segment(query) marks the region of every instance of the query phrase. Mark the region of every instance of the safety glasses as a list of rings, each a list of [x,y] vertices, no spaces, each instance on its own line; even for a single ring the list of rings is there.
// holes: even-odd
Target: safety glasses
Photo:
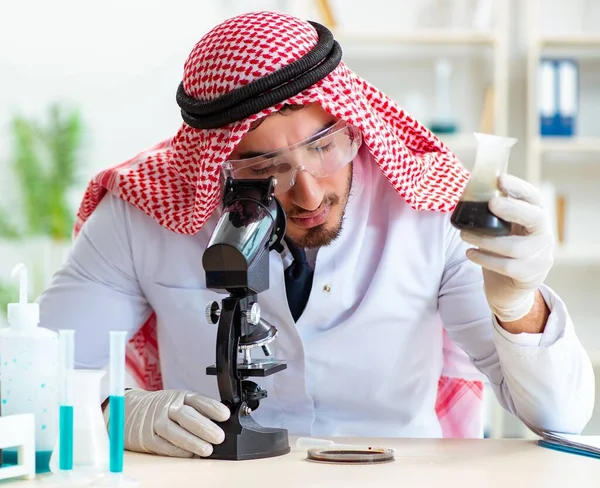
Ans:
[[[358,129],[344,121],[339,121],[332,126],[306,139],[286,148],[248,159],[228,160],[222,164],[222,171],[225,178],[230,177],[234,179],[264,179],[272,176],[276,179],[275,194],[281,194],[289,190],[295,183],[301,171],[305,171],[314,177],[321,178],[326,177],[339,170],[351,162],[355,157],[362,143],[362,136]]]

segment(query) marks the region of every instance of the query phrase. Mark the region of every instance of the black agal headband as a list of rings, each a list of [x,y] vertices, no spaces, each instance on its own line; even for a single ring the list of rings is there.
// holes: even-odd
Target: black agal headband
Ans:
[[[276,71],[212,100],[206,101],[194,99],[186,94],[181,81],[177,91],[176,99],[184,121],[192,127],[199,129],[219,128],[233,122],[238,121],[283,101],[299,93],[324,78],[336,68],[341,61],[342,51],[330,30],[318,23],[310,21],[316,30],[319,37],[316,46],[303,57]]]

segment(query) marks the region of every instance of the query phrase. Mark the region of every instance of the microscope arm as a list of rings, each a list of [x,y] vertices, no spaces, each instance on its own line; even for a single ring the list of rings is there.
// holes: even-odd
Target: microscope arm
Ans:
[[[218,386],[222,402],[231,409],[240,404],[242,400],[240,396],[241,392],[241,384],[237,369],[237,340],[241,335],[241,318],[240,301],[236,298],[228,297],[222,300],[222,307],[219,319],[217,335],[216,361],[217,377]]]

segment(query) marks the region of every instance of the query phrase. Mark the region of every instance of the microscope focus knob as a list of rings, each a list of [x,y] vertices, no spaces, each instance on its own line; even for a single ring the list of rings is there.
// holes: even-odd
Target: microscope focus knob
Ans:
[[[206,306],[205,311],[206,319],[209,324],[215,324],[218,322],[220,314],[220,309],[219,305],[217,301],[213,301]]]
[[[261,312],[259,304],[255,302],[256,303],[253,303],[250,309],[246,314],[246,318],[247,322],[251,325],[256,325],[260,322]]]

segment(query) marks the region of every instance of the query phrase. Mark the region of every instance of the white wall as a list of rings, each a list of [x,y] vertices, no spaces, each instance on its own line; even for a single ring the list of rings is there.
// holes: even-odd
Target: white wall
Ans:
[[[120,162],[171,134],[180,122],[174,99],[184,60],[192,46],[220,15],[216,2],[170,1],[168,8],[165,1],[107,1],[95,3],[67,0],[44,2],[33,0],[10,0],[3,3],[0,18],[0,84],[0,157],[4,160],[9,149],[7,126],[10,115],[17,112],[35,116],[42,116],[47,104],[56,100],[64,100],[82,109],[87,129],[83,173],[87,179],[94,170]]]

